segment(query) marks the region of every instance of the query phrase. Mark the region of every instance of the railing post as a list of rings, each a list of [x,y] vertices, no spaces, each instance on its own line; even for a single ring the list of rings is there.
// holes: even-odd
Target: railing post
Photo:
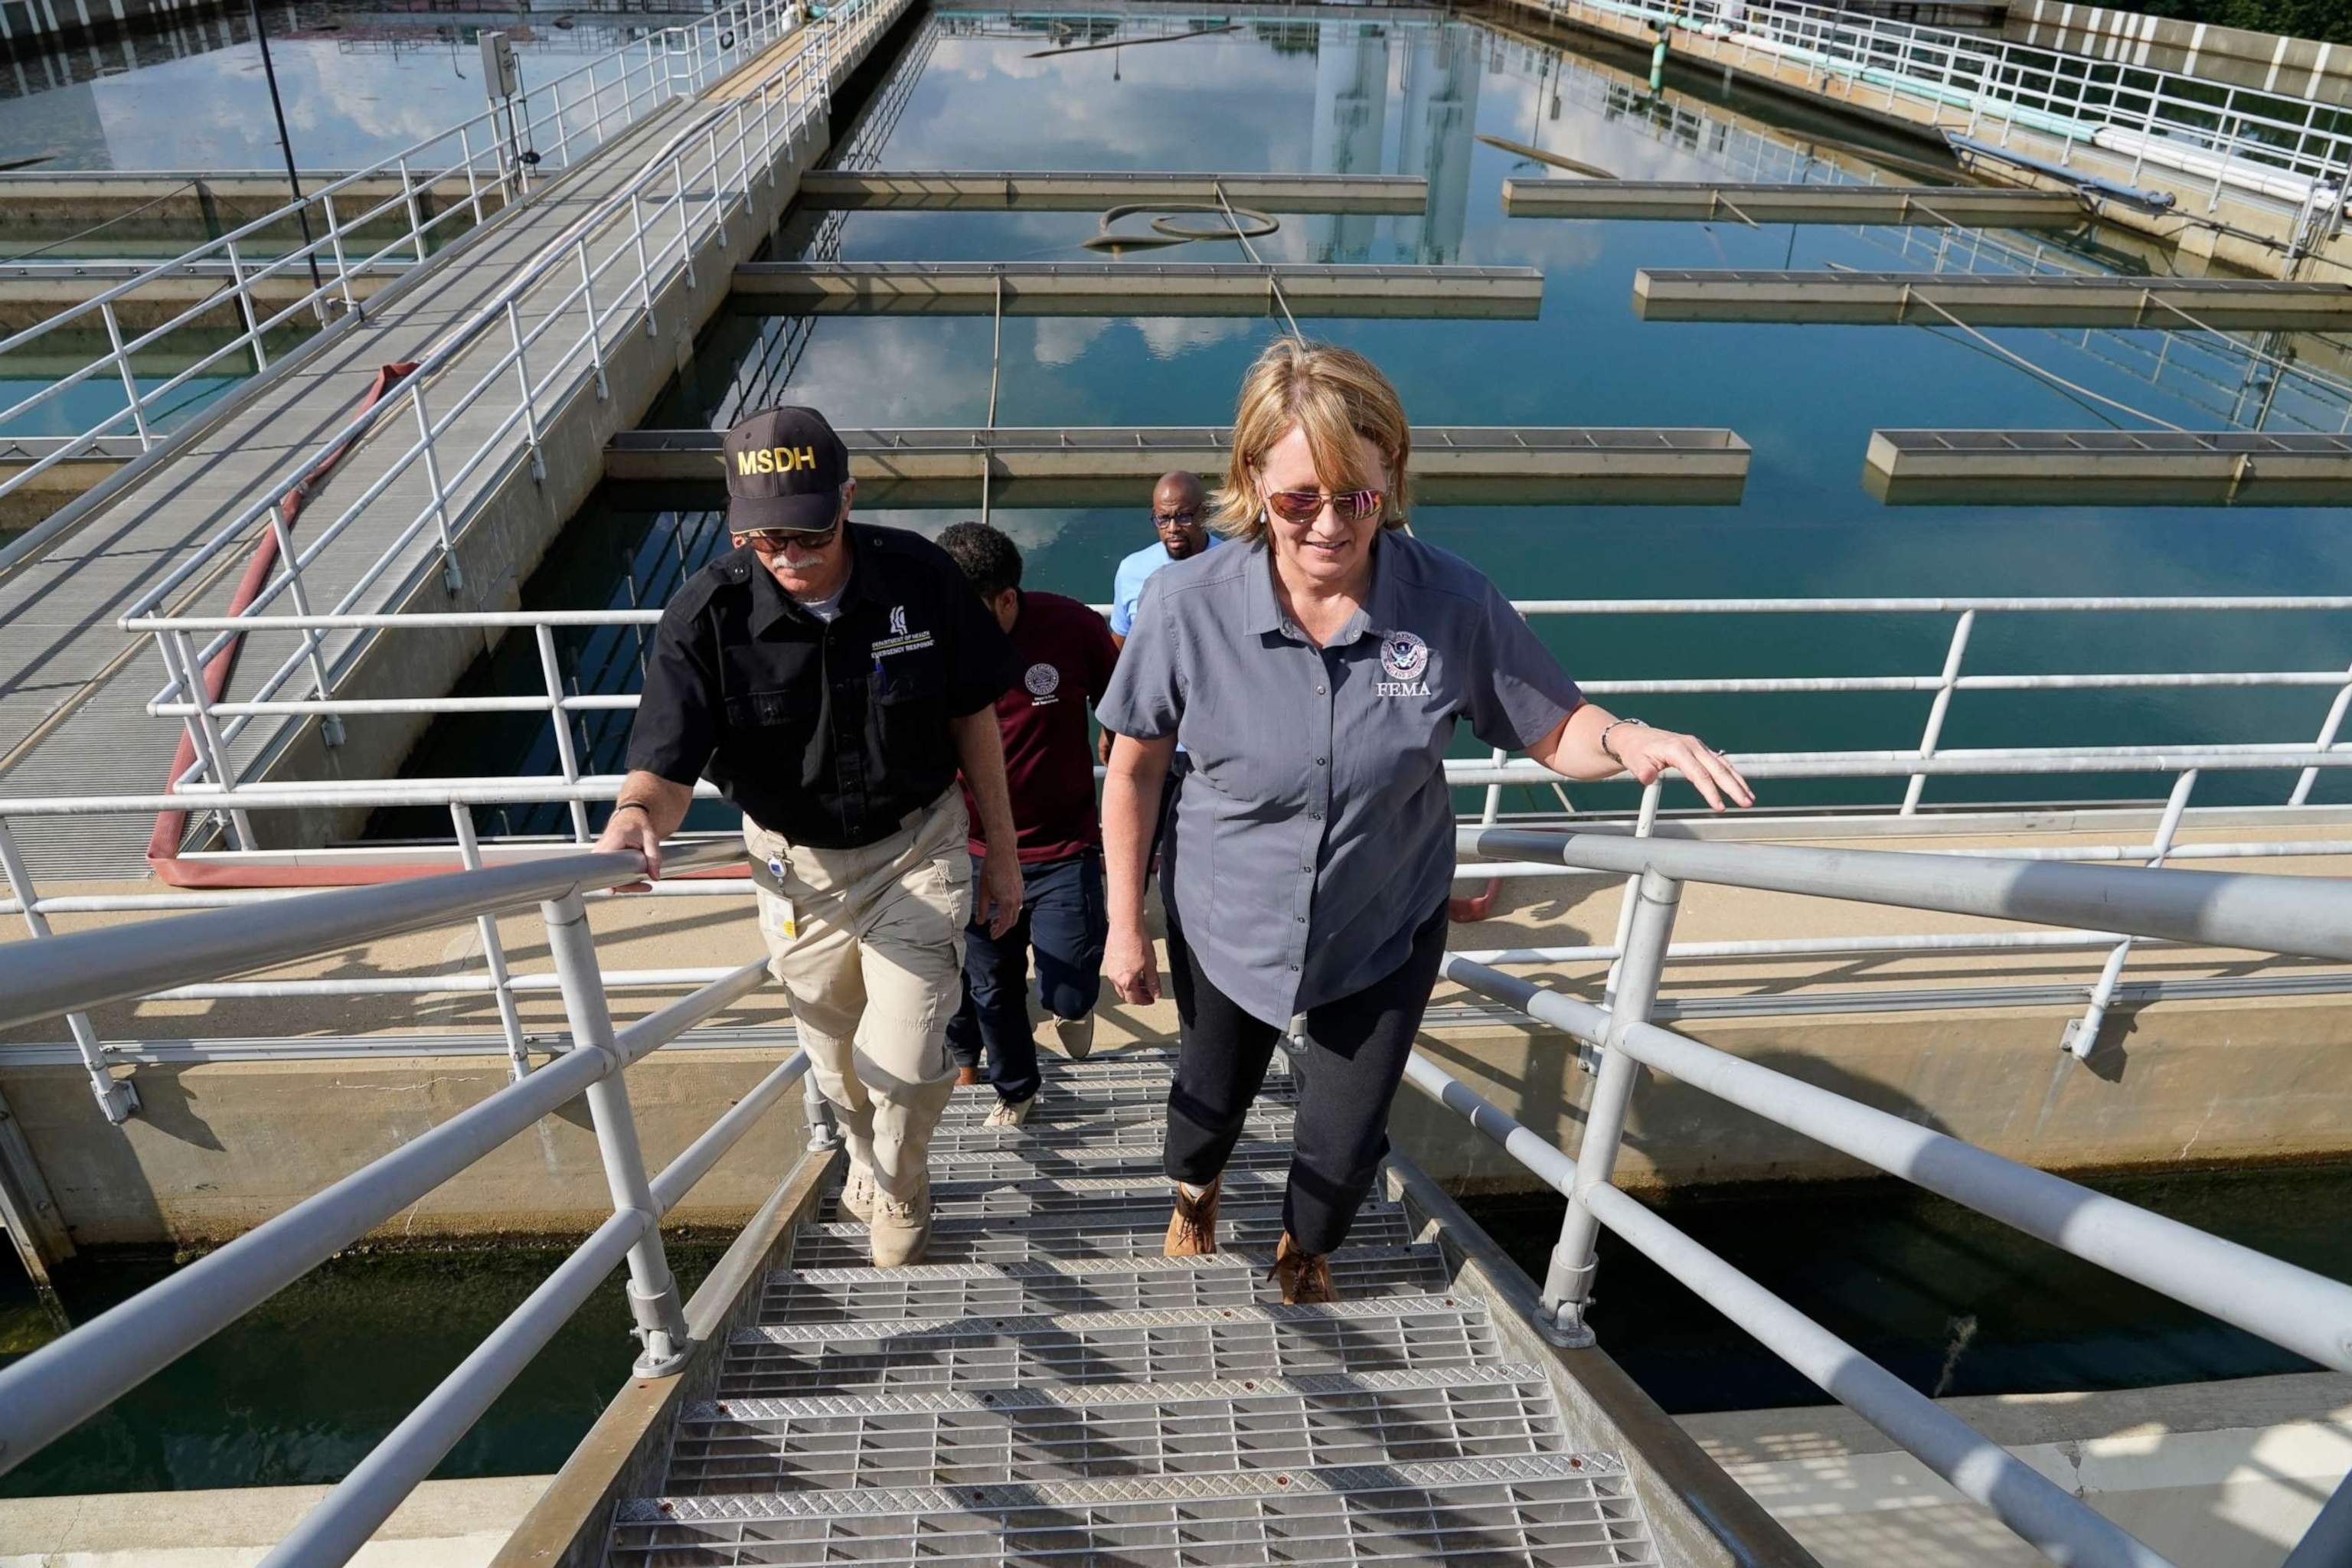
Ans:
[[[808,1148],[813,1151],[825,1151],[840,1146],[843,1140],[835,1122],[830,1106],[819,1089],[814,1074],[804,1076],[803,1085],[805,1111],[809,1131]]]
[[[241,264],[235,240],[226,242],[226,250],[232,270],[232,287],[247,326],[257,374],[267,373],[268,362],[257,317],[251,294],[242,271]]]
[[[421,450],[436,517],[443,555],[442,569],[446,591],[453,595],[463,589],[462,569],[455,553],[454,539],[446,493],[441,479],[435,447],[435,436],[424,395],[421,378],[412,382],[410,393],[420,426]]]
[[[486,964],[493,984],[493,994],[509,1054],[511,1076],[518,1082],[530,1072],[526,1039],[522,1030],[495,915],[478,916],[478,931],[483,944]],[[454,802],[449,805],[464,866],[469,870],[481,870],[483,862],[469,805]]]
[[[601,323],[593,291],[593,269],[584,236],[577,241],[576,251],[582,273],[582,299],[587,314],[590,343],[598,400],[603,401],[609,399],[609,387],[601,333]]]
[[[640,274],[641,303],[646,314],[646,330],[648,337],[658,337],[658,329],[651,284],[650,266],[646,247],[646,223],[640,194],[634,187],[630,194],[633,246]]]
[[[1640,876],[1628,877],[1621,900],[1621,907],[1612,943],[1617,956],[1612,959],[1604,981],[1602,1005],[1612,1005],[1628,946],[1633,915],[1638,903]],[[1660,778],[1644,787],[1638,808],[1634,834],[1635,838],[1652,837],[1662,798],[1664,780]]]
[[[2315,751],[2326,751],[2334,745],[2348,708],[2352,706],[2352,683],[2348,683],[2337,690],[2314,745]],[[2315,766],[2302,770],[2287,803],[2290,806],[2305,805],[2321,770]],[[2352,669],[2347,671],[2347,682],[2352,682]]]
[[[407,159],[404,156],[397,163],[397,173],[402,184],[404,207],[409,223],[412,252],[415,262],[420,266],[425,261],[425,226]]]
[[[2084,1015],[2068,1023],[2062,1034],[2061,1047],[2078,1059],[2089,1059],[2119,984],[2121,973],[2134,946],[2134,938],[2126,937],[2112,949],[2094,986]],[[2199,775],[2197,769],[2187,770],[2179,776],[2170,793],[2153,842],[2153,858],[2146,864],[2150,868],[2160,868],[2168,855]]]
[[[142,401],[124,348],[124,342],[112,302],[109,300],[101,304],[101,313],[142,451],[149,449],[153,443],[144,417]]]
[[[593,1049],[607,1058],[610,1069],[585,1092],[615,1213],[633,1209],[656,1220],[629,1252],[626,1292],[642,1349],[632,1373],[644,1379],[670,1375],[686,1363],[688,1335],[678,1288],[668,1268],[657,1224],[659,1209],[650,1189],[593,940],[581,895],[576,890],[541,905],[548,940],[570,1023],[572,1050]]]
[[[514,300],[510,298],[506,301],[505,311],[512,339],[520,396],[530,455],[530,471],[534,481],[543,481],[546,473],[535,406],[534,389],[528,369],[524,337]]]
[[[210,709],[210,695],[205,686],[202,665],[188,632],[175,629],[163,637],[167,678],[180,680],[194,710],[186,726],[199,763],[220,789],[234,789],[235,782],[229,772],[227,749]],[[241,810],[231,807],[226,814],[232,838],[239,848],[252,849],[258,847],[248,820]]]
[[[564,706],[563,689],[552,626],[542,623],[533,626],[561,766],[567,784],[577,784],[581,776],[581,768],[568,713]],[[575,841],[588,843],[591,837],[585,803],[575,798],[569,803]]]
[[[1956,687],[1964,656],[1972,632],[1976,610],[1963,611],[1955,628],[1918,747],[1922,760],[1934,756]],[[1927,780],[1926,773],[1915,773],[1908,779],[1900,815],[1906,816],[1916,814]]]
[[[289,595],[297,617],[308,617],[311,613],[301,569],[282,504],[273,506],[268,513],[279,556],[287,570]],[[305,627],[302,633],[304,652],[320,701],[331,699],[331,679],[323,659],[324,633],[314,627]],[[340,747],[346,738],[346,729],[340,715],[331,712],[321,715],[321,742],[329,748]]]
[[[462,124],[457,128],[460,142],[461,166],[465,169],[468,191],[468,205],[474,224],[478,226],[485,221],[481,205],[478,182],[470,144],[470,134],[467,125]]]
[[[140,1108],[139,1097],[131,1082],[112,1079],[94,1027],[86,1013],[68,1014],[68,1025],[95,1097],[109,1123],[120,1125]],[[6,821],[0,818],[0,866],[18,903],[31,939],[38,941],[52,934],[45,915],[38,909],[35,885]]]
[[[338,280],[342,291],[346,312],[359,312],[359,305],[351,284],[351,271],[343,245],[342,232],[334,207],[334,195],[331,190],[321,197],[328,235],[333,252]]]
[[[1586,1319],[1597,1262],[1598,1223],[1584,1198],[1591,1188],[1611,1183],[1640,1065],[1620,1044],[1630,1026],[1646,1022],[1654,1002],[1678,906],[1682,884],[1651,870],[1640,878],[1636,904],[1612,1005],[1608,1040],[1586,1115],[1584,1134],[1577,1152],[1575,1184],[1541,1295],[1547,1319],[1537,1326],[1553,1342],[1572,1348],[1590,1345],[1595,1342]]]

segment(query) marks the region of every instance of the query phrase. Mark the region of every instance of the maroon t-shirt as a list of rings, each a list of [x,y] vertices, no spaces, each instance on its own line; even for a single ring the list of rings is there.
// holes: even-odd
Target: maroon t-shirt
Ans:
[[[1101,842],[1087,704],[1101,701],[1118,654],[1103,617],[1076,600],[1052,594],[1023,591],[1020,614],[1009,637],[1022,677],[997,702],[1020,858],[1024,866],[1069,858],[1097,848]],[[978,810],[967,786],[964,795],[975,835],[980,826]],[[982,854],[984,846],[977,836],[969,841],[971,854]]]

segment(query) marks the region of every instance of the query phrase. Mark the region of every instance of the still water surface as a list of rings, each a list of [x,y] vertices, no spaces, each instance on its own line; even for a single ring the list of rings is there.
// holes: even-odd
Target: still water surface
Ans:
[[[1927,267],[1967,250],[1984,267],[2139,270],[2166,264],[2117,234],[1940,236],[1929,230],[1506,219],[1500,182],[1547,171],[1481,137],[1534,145],[1636,179],[1854,177],[1873,166],[1852,145],[1862,132],[1676,74],[1654,96],[1629,57],[1578,55],[1478,21],[1256,23],[1145,43],[1172,22],[1024,22],[948,9],[922,26],[835,159],[847,166],[900,169],[1224,169],[1409,174],[1431,181],[1426,216],[1288,217],[1258,247],[1269,259],[1532,265],[1547,276],[1539,321],[1308,321],[1307,331],[1363,350],[1388,370],[1417,423],[1728,426],[1756,451],[1741,506],[1433,506],[1415,512],[1417,531],[1465,554],[1522,597],[2341,593],[2352,576],[2352,539],[2326,509],[1883,507],[1860,487],[1863,451],[1874,426],[2077,426],[2125,420],[1958,332],[1913,328],[1640,322],[1628,303],[1638,267]],[[987,318],[841,317],[793,321],[724,317],[647,426],[719,425],[768,402],[812,403],[844,426],[982,425],[988,416],[992,326]],[[1008,426],[1225,423],[1241,372],[1279,325],[1266,319],[1013,319],[1003,321],[996,423]],[[1942,665],[1951,616],[1553,618],[1539,625],[1574,674],[1593,678],[1934,673]],[[2297,615],[1988,616],[1976,627],[1970,673],[2344,668],[2352,617]],[[2275,388],[2237,346],[2156,332],[1989,333],[1991,342],[2088,389],[2185,427],[2337,428],[2352,396],[2303,379]],[[2309,689],[1961,695],[1944,734],[1945,746],[2310,740],[2331,693]],[[1090,259],[1091,214],[862,213],[788,223],[777,256],[879,260]],[[593,504],[523,592],[527,603],[564,608],[657,603],[725,539],[710,514],[626,514]],[[1627,699],[1621,705],[1737,751],[1916,745],[1927,695]],[[1103,602],[1116,560],[1150,540],[1141,490],[1131,509],[996,511],[1027,554],[1028,584]],[[451,721],[411,763],[420,775],[554,770],[545,725]],[[1937,800],[2161,795],[2167,779],[2116,776],[1930,783]],[[632,636],[568,638],[563,658],[584,689],[626,689],[637,680]],[[2197,805],[2283,799],[2288,774],[2207,774]],[[1767,804],[1895,798],[1900,783],[1775,784]],[[528,647],[477,669],[469,690],[533,690],[537,666]],[[593,767],[617,767],[627,716],[607,713],[582,725]],[[1144,260],[1243,260],[1223,241],[1154,253]],[[935,530],[970,509],[880,514],[879,520]],[[1624,806],[1631,792],[1604,784],[1577,791],[1578,805]],[[556,826],[516,812],[488,827]],[[443,832],[387,818],[376,830]]]

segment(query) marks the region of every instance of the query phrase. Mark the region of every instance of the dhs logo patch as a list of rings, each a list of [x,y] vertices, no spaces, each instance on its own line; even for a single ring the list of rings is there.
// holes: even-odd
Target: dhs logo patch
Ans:
[[[1430,688],[1425,679],[1430,661],[1430,651],[1423,639],[1405,630],[1384,634],[1380,644],[1380,658],[1383,669],[1391,679],[1375,684],[1375,695],[1398,697],[1430,696]]]
[[[1051,663],[1040,662],[1031,666],[1024,673],[1023,684],[1033,699],[1033,703],[1041,705],[1056,700],[1060,678],[1059,670]]]

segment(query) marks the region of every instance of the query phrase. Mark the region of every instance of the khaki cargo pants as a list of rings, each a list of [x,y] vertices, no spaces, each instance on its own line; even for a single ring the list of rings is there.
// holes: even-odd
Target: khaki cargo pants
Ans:
[[[930,1138],[954,1089],[957,1073],[946,1046],[946,1028],[961,1005],[963,932],[972,906],[966,814],[959,787],[952,787],[877,844],[853,849],[825,849],[795,845],[746,819],[744,835],[751,856],[781,872],[786,897],[758,889],[761,932],[771,953],[770,970],[784,987],[819,1089],[833,1105],[853,1162],[870,1167],[883,1194],[910,1200],[920,1192]]]

